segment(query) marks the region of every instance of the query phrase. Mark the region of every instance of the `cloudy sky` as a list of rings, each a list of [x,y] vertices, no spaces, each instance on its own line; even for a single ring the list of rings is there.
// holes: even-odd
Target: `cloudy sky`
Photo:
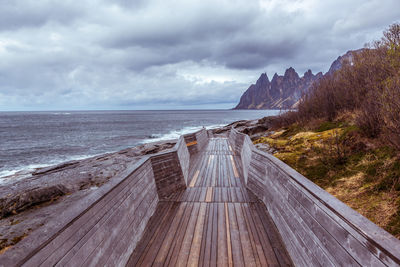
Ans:
[[[367,42],[380,38],[382,31],[392,23],[400,21],[400,0],[392,0],[217,0],[109,0],[0,0],[0,110],[60,110],[83,109],[133,109],[230,108],[235,105],[249,84],[254,82],[263,71],[271,77],[276,72],[282,74],[287,67],[292,66],[302,75],[308,68],[314,72],[327,71],[332,61],[348,50],[360,48]]]

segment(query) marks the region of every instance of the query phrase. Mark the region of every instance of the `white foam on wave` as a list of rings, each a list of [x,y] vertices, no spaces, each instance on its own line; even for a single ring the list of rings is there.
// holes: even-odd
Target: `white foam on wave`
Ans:
[[[44,164],[31,164],[23,166],[20,167],[12,170],[6,170],[0,171],[0,185],[3,185],[8,183],[14,181],[32,176],[32,172],[40,168],[48,167],[74,160],[81,160],[95,156],[100,155],[98,154],[94,155],[81,155],[68,157],[50,161]]]
[[[72,113],[66,112],[56,112],[52,113],[52,115],[69,115]]]
[[[153,134],[152,133],[151,138],[146,139],[141,142],[142,144],[154,142],[170,140],[177,139],[182,135],[183,135],[196,132],[202,129],[203,127],[204,126],[188,126],[190,127],[185,127],[181,129],[175,130],[173,130],[165,134]],[[207,129],[213,129],[225,126],[225,124],[219,124],[217,125],[210,125],[205,127]]]
[[[11,182],[24,178],[30,177],[35,170],[41,168],[53,166],[65,162],[75,160],[81,160],[96,156],[114,152],[116,151],[109,151],[103,153],[88,155],[79,155],[56,159],[56,160],[49,161],[43,164],[33,164],[22,166],[18,168],[11,170],[6,170],[0,171],[0,185],[4,185]],[[177,139],[182,135],[195,132],[201,130],[204,126],[190,126],[177,130],[173,130],[165,134],[152,134],[151,137],[140,142],[142,144],[154,142],[170,140]],[[206,129],[213,129],[225,126],[227,124],[216,124],[212,125],[205,126]]]

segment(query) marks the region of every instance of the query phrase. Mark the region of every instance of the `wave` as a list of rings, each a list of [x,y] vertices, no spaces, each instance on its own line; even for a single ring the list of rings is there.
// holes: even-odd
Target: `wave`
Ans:
[[[9,170],[0,170],[0,185],[4,185],[11,182],[24,178],[30,177],[35,170],[42,168],[56,165],[65,162],[75,160],[81,160],[101,155],[108,153],[112,153],[116,151],[106,151],[106,152],[94,154],[86,155],[78,155],[66,157],[60,157],[60,158],[42,163],[25,165]],[[182,135],[195,132],[201,130],[204,126],[189,126],[181,129],[171,131],[165,134],[153,134],[148,138],[143,140],[138,144],[144,144],[154,142],[170,140],[178,139]],[[213,129],[225,126],[227,124],[214,124],[204,127],[207,129]]]
[[[52,115],[71,115],[71,113],[67,112],[56,112],[52,113]]]
[[[165,134],[152,134],[149,138],[145,139],[141,142],[142,144],[154,142],[170,140],[178,139],[181,135],[184,135],[189,133],[193,133],[202,129],[203,127],[204,126],[190,126],[177,130],[173,130]],[[225,126],[227,124],[213,124],[215,125],[210,125],[205,127],[207,129],[213,129]]]
[[[18,180],[24,178],[30,177],[32,174],[32,172],[38,169],[46,167],[52,166],[66,162],[76,160],[81,160],[100,155],[101,154],[97,154],[93,155],[80,155],[61,158],[49,161],[46,163],[40,164],[34,164],[24,165],[12,170],[4,170],[0,171],[0,185],[3,185],[9,183],[9,182]],[[106,152],[104,153],[100,153],[103,154],[108,153]]]

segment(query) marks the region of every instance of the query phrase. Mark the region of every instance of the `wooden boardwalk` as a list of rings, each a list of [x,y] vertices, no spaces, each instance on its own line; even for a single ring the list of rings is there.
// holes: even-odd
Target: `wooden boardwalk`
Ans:
[[[263,204],[249,191],[243,186],[242,170],[240,163],[229,144],[227,138],[211,138],[205,150],[195,155],[189,170],[189,179],[187,189],[176,193],[160,201],[156,210],[149,222],[142,238],[129,259],[128,266],[289,266],[291,263],[278,233]]]

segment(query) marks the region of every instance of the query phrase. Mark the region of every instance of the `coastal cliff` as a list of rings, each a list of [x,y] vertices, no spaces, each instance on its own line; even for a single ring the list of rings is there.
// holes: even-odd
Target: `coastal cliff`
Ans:
[[[306,93],[312,84],[316,82],[326,75],[330,75],[341,68],[345,61],[352,61],[354,53],[358,53],[364,49],[358,49],[360,50],[349,51],[345,54],[337,58],[331,65],[328,72],[324,74],[320,72],[314,75],[310,69],[304,73],[303,77],[299,76],[295,69],[291,67],[286,70],[283,76],[279,75],[275,73],[271,81],[269,79],[266,73],[262,73],[256,83],[251,85],[242,95],[238,104],[234,109],[292,109],[297,107],[298,102],[304,93]]]
[[[261,74],[255,85],[253,83],[242,96],[238,105],[233,109],[284,109],[293,108],[302,95],[302,94],[306,92],[313,82],[323,77],[321,72],[315,75],[309,70],[300,78],[298,74],[291,66],[285,72],[283,76],[279,76],[276,72],[271,81],[270,81],[266,73]]]

